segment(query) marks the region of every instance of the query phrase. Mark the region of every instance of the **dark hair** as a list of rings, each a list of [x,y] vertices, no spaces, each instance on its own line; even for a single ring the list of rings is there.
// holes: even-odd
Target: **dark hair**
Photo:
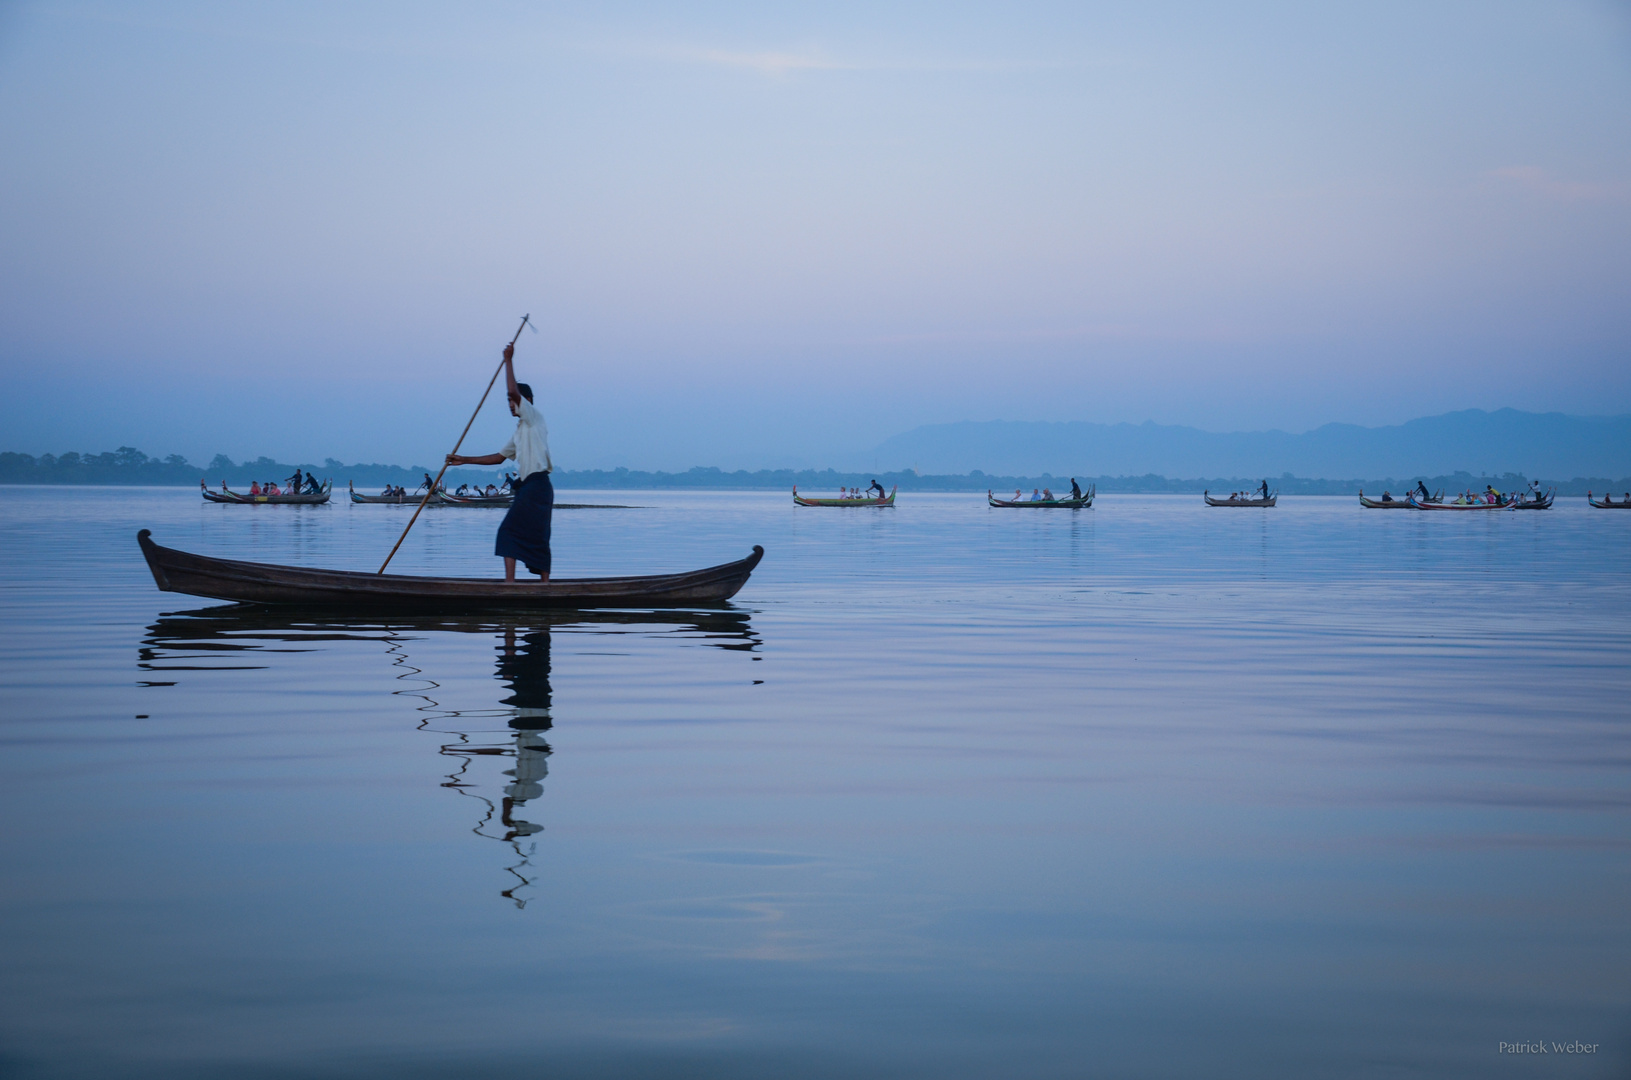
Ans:
[[[518,391],[529,403],[533,401],[533,393],[529,384],[517,382],[516,387]]]

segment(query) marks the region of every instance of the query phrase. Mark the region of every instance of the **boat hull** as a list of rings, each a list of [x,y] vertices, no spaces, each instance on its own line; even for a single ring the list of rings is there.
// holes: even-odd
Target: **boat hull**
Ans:
[[[1410,499],[1411,507],[1418,510],[1454,512],[1471,511],[1502,512],[1516,509],[1517,503],[1510,501],[1505,501],[1496,504],[1478,503],[1457,504],[1453,503],[1425,503]]]
[[[1203,497],[1208,506],[1223,507],[1252,507],[1271,508],[1276,505],[1278,493],[1276,492],[1266,498],[1254,499],[1215,499],[1207,493],[1203,493]]]
[[[201,493],[206,500],[214,503],[248,505],[266,504],[279,505],[316,505],[328,503],[331,493],[331,484],[326,481],[320,493],[293,495],[277,495],[273,496],[240,494],[228,491],[224,492],[214,492],[207,489],[201,489]]]
[[[453,507],[468,507],[509,508],[513,503],[513,496],[508,495],[500,496],[460,496],[444,492],[441,497],[441,505]]]
[[[860,499],[833,499],[809,498],[798,495],[796,486],[793,490],[793,498],[796,505],[805,506],[838,507],[894,507],[898,484],[886,498]]]
[[[415,495],[393,496],[379,495],[371,496],[358,494],[353,489],[350,493],[350,501],[354,504],[416,505],[423,501],[423,495]],[[440,495],[430,498],[427,505],[441,505]]]
[[[151,540],[150,529],[138,532],[138,542],[159,590],[229,601],[354,610],[390,609],[427,613],[560,608],[677,607],[723,603],[739,591],[763,556],[763,548],[756,545],[746,559],[686,573],[650,576],[522,581],[510,585],[500,579],[437,578],[301,568],[214,558],[162,547]]]
[[[1062,508],[1075,509],[1092,508],[1096,492],[1089,492],[1080,499],[1063,499],[1031,501],[1027,500],[1004,500],[996,498],[988,492],[988,506],[995,508]]]

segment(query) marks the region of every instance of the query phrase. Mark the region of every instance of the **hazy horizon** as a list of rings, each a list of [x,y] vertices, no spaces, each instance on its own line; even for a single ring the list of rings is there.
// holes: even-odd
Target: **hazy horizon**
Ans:
[[[434,462],[451,446],[523,311],[542,327],[520,343],[519,375],[537,386],[562,468],[753,467],[837,459],[921,425],[998,419],[1179,424],[1211,431],[1307,431],[1332,422],[1377,426],[1468,408],[1621,416],[1631,401],[1631,14],[1614,3],[1381,5],[1339,11],[1290,5],[1014,6],[517,5],[100,3],[0,6],[0,243],[0,369],[7,448],[35,453],[136,446],[157,455]],[[491,401],[465,445],[478,452],[503,442],[510,418]]]

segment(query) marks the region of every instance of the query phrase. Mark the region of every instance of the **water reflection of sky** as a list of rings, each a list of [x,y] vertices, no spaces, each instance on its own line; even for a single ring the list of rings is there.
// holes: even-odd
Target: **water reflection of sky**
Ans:
[[[0,856],[0,1065],[19,1076],[461,1076],[539,1069],[558,1076],[1161,1076],[1615,1076],[1629,1060],[1631,734],[1623,702],[1631,639],[1625,530],[1572,509],[1500,522],[1431,522],[1312,499],[1249,519],[1160,499],[1115,503],[1063,520],[933,500],[865,518],[818,516],[748,495],[674,499],[646,517],[562,525],[573,560],[608,570],[701,566],[754,540],[770,553],[735,609],[713,612],[369,622],[255,615],[156,594],[131,539],[141,525],[182,547],[332,566],[394,542],[397,523],[369,512],[239,517],[143,493],[93,493],[74,503],[1,490],[0,538],[17,557],[0,564]],[[442,516],[409,565],[490,558],[490,521]],[[1512,1062],[1494,1049],[1513,1033],[1600,1042],[1598,1058]]]

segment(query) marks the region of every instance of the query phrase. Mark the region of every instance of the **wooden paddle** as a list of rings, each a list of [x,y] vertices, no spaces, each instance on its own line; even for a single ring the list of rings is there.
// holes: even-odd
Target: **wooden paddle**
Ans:
[[[383,574],[424,507],[437,490],[443,475],[449,466],[444,458],[444,463],[395,545],[382,564],[378,573]],[[504,369],[504,360],[499,365],[454,447],[450,454],[456,455],[494,385],[498,376]],[[530,315],[524,315],[516,334],[509,344],[513,348],[521,333],[527,327]]]

